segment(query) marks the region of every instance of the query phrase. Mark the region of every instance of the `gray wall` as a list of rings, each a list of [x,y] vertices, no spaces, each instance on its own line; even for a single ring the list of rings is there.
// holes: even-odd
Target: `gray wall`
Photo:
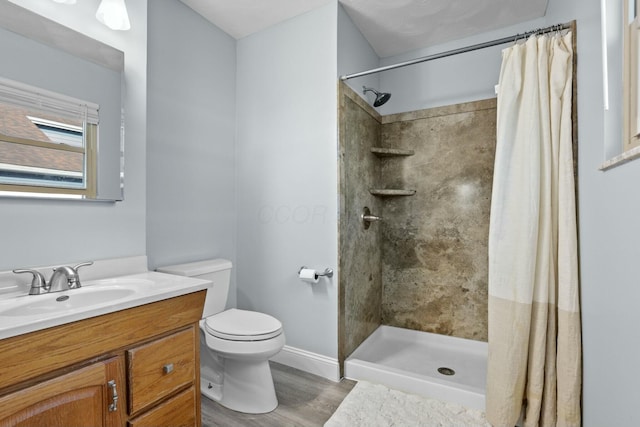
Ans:
[[[549,3],[548,14],[557,21],[576,17],[578,21],[578,127],[579,149],[579,215],[584,368],[583,407],[585,427],[609,425],[640,425],[640,415],[637,410],[637,404],[640,400],[640,389],[637,385],[640,371],[636,356],[640,351],[637,328],[640,323],[640,311],[636,308],[640,298],[639,273],[637,255],[640,224],[637,220],[637,213],[640,209],[637,186],[640,181],[640,161],[635,161],[606,172],[600,172],[597,168],[604,160],[603,147],[612,142],[603,130],[602,60],[600,47],[600,2],[595,0],[583,1],[554,1]],[[607,366],[617,367],[625,372],[620,375],[612,375]],[[622,102],[613,97],[610,102]]]
[[[501,45],[388,71],[380,74],[381,86],[393,94],[391,100],[379,109],[381,114],[385,115],[474,101],[495,97],[494,86],[498,83],[501,61],[501,51],[506,45]],[[521,24],[425,49],[421,49],[381,60],[381,66],[393,64],[475,44],[527,31],[545,26],[547,21],[540,19]]]
[[[337,56],[338,76],[346,75],[379,67],[380,59],[375,52],[369,43],[358,29],[342,6],[338,4],[338,49]],[[362,90],[362,86],[372,87],[378,89],[380,88],[380,74],[373,74],[359,78],[347,80],[344,82],[355,91],[359,96],[372,102],[376,98],[371,92],[367,92],[366,97]]]
[[[624,425],[640,425],[640,415],[636,409],[640,396],[637,380],[640,376],[640,366],[636,362],[640,347],[637,337],[637,326],[640,322],[640,312],[636,308],[640,293],[637,253],[640,225],[636,215],[640,210],[640,198],[635,197],[640,176],[640,161],[635,161],[602,173],[596,169],[605,159],[603,154],[606,145],[612,144],[621,146],[621,142],[605,136],[602,88],[602,64],[600,16],[600,2],[596,0],[550,0],[545,19],[533,21],[514,27],[399,57],[384,59],[386,63],[479,42],[546,25],[577,20],[579,190],[579,224],[584,377],[583,382],[583,426]],[[493,95],[500,68],[500,48],[492,48],[430,63],[434,66],[422,65],[408,68],[403,72],[389,72],[381,76],[382,85],[395,94],[386,106],[385,112],[397,112],[470,100]],[[616,367],[622,374],[614,374],[608,367]],[[410,97],[411,92],[422,94],[417,97]],[[609,102],[621,102],[613,96]]]
[[[146,101],[146,31],[147,1],[129,2],[128,9],[133,28],[127,32],[115,32],[102,25],[97,24],[95,17],[98,1],[80,2],[73,7],[63,7],[51,1],[23,0],[14,3],[41,14],[66,26],[125,52],[125,82],[127,89],[123,99],[126,125],[125,201],[116,203],[69,201],[0,199],[0,234],[2,238],[2,247],[0,251],[0,271],[20,267],[66,263],[75,261],[145,254],[145,189]]]
[[[240,40],[237,45],[237,150],[236,154],[238,203],[237,250],[238,307],[270,313],[283,322],[288,345],[331,357],[337,357],[337,282],[335,278],[312,285],[299,281],[297,271],[303,265],[318,269],[337,268],[337,104],[336,65],[337,3],[331,2],[325,6]]]
[[[174,0],[157,0],[149,2],[148,21],[148,38],[147,205],[147,252],[150,268],[222,256],[235,262],[235,202],[234,169],[236,43],[234,39],[208,22],[182,3]],[[235,290],[232,285],[229,295],[229,304],[235,306]]]

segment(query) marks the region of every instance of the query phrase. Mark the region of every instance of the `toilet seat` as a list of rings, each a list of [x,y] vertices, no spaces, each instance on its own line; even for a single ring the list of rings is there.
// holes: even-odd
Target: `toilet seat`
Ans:
[[[234,308],[206,318],[204,324],[206,332],[220,339],[234,341],[258,341],[267,340],[276,337],[282,333],[282,326],[281,322],[269,315],[262,313],[244,310],[234,309]]]

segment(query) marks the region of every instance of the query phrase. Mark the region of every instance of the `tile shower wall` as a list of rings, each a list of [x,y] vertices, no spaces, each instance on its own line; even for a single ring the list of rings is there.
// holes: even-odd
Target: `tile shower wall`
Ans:
[[[381,201],[368,193],[372,183],[380,180],[381,164],[371,152],[371,147],[380,145],[381,117],[344,83],[340,83],[339,99],[340,103],[340,168],[339,263],[339,357],[340,363],[380,325],[382,301],[381,266],[381,255],[382,245],[380,239],[379,224],[372,225],[368,230],[364,230],[360,217],[363,207],[369,207],[374,214],[380,214],[382,207]]]
[[[383,147],[415,150],[415,156],[381,159],[381,182],[386,188],[415,189],[415,196],[387,198],[382,202],[384,221],[381,228],[382,262],[382,324],[483,341],[487,341],[487,280],[488,271],[487,249],[491,192],[495,149],[496,99],[491,99],[382,117],[381,142]]]

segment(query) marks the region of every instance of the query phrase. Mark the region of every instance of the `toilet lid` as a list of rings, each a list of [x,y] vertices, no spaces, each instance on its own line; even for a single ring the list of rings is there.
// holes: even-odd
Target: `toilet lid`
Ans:
[[[236,309],[230,309],[209,317],[205,321],[205,328],[207,332],[216,337],[223,339],[238,341],[256,341],[269,339],[278,336],[282,331],[282,326],[281,322],[269,315],[262,313]]]

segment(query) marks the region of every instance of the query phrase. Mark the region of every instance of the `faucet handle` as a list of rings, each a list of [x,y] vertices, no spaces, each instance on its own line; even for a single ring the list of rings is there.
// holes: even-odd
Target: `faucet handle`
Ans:
[[[72,268],[77,271],[80,267],[89,266],[93,264],[93,261],[87,261],[89,262],[84,262],[76,265]]]
[[[19,274],[26,273],[30,273],[33,275],[29,295],[37,295],[47,293],[49,288],[43,275],[39,271],[28,269],[14,269],[13,273]]]
[[[76,273],[75,284],[71,287],[76,288],[80,288],[81,286],[80,277],[79,279],[78,269],[82,267],[89,266],[93,264],[93,261],[87,261],[89,262],[84,262],[76,265],[72,268],[75,272]]]

